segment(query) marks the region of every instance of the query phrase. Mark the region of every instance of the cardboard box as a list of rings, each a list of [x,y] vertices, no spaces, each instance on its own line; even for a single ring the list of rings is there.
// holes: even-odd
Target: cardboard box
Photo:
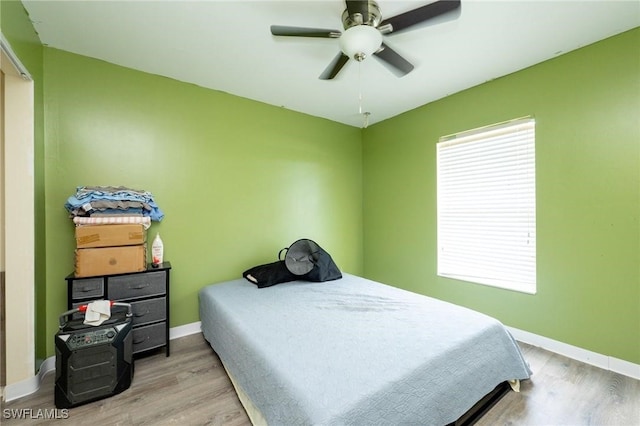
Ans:
[[[137,272],[146,270],[146,247],[143,243],[142,245],[112,247],[94,248],[86,248],[76,249],[75,272],[75,277],[86,277],[113,274]]]
[[[75,233],[77,248],[86,248],[109,247],[135,245],[144,244],[146,240],[146,232],[142,224],[110,224],[108,225],[86,225],[76,226]]]

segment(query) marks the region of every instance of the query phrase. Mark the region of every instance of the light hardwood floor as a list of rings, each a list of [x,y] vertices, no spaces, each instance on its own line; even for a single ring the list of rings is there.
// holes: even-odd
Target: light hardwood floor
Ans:
[[[66,419],[51,420],[34,418],[46,412],[50,415],[55,407],[53,397],[54,373],[47,374],[40,390],[33,394],[6,404],[0,414],[0,423],[9,425],[28,424],[92,425],[96,426],[115,425],[215,425],[250,426],[249,421],[217,356],[199,333],[172,341],[171,357],[166,358],[163,353],[136,360],[134,379],[130,388],[119,395],[70,409]],[[502,425],[601,425],[630,426],[640,425],[640,381],[590,366],[532,346],[521,344],[524,354],[534,373],[531,380],[522,382],[521,393],[510,392],[478,422],[477,426]],[[16,410],[30,418],[21,420],[9,418]],[[53,413],[61,417],[65,414],[59,410]]]

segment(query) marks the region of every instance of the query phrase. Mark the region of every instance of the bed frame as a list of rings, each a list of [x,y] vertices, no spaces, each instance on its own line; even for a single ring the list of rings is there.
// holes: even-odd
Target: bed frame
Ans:
[[[483,416],[512,389],[508,382],[503,382],[495,388],[479,401],[470,409],[457,420],[445,426],[470,426],[474,424]]]

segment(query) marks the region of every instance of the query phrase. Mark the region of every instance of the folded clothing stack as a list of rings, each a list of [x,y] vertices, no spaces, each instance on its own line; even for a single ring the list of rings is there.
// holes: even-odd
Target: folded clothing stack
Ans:
[[[161,221],[164,214],[155,202],[152,194],[148,191],[132,189],[124,187],[100,186],[81,186],[76,188],[76,194],[68,198],[65,207],[73,218],[84,218],[88,217],[95,218],[115,217],[121,220],[125,217],[147,217],[153,221]]]
[[[159,221],[165,216],[149,192],[121,187],[78,187],[75,195],[70,197],[65,205],[75,224],[76,249],[75,254],[75,277],[83,277],[138,272],[146,270],[146,234],[152,220]]]

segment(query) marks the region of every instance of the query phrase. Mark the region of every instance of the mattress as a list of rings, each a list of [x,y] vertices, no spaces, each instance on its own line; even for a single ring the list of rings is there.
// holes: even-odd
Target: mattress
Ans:
[[[443,425],[453,422],[503,381],[529,379],[531,372],[514,339],[498,320],[469,309],[345,273],[340,280],[318,283],[295,281],[261,289],[243,279],[205,286],[198,294],[203,335],[217,353],[236,384],[246,395],[270,425],[424,424]]]

